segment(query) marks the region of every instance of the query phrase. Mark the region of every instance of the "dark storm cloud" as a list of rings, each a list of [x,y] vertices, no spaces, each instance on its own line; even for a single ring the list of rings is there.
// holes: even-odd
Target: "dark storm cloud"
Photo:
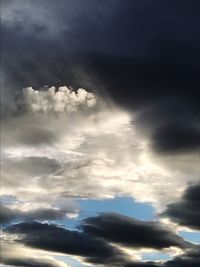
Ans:
[[[67,213],[68,212],[72,212],[72,210],[64,210],[49,208],[42,208],[34,209],[30,211],[25,212],[18,209],[12,209],[8,207],[1,205],[0,224],[6,224],[15,220],[31,221],[32,220],[55,220],[62,219]]]
[[[119,94],[123,98],[144,102],[169,93],[176,93],[183,85],[182,92],[186,93],[188,86],[194,85],[198,79],[198,56],[200,39],[195,30],[198,29],[199,21],[198,11],[199,1],[188,2],[174,1],[163,2],[159,1],[127,1],[125,6],[123,1],[116,1],[85,1],[60,1],[58,5],[53,1],[35,1],[28,10],[24,7],[19,5],[18,11],[20,15],[20,20],[14,20],[14,23],[2,22],[2,48],[6,73],[11,76],[11,80],[18,81],[20,85],[34,82],[42,86],[47,83],[56,83],[72,82],[74,74],[80,80],[82,71],[87,73],[87,58],[80,60],[80,56],[72,57],[72,53],[76,54],[81,51],[85,55],[89,52],[94,51],[106,54],[90,55],[95,61],[96,68],[101,72],[100,78],[107,88],[112,84],[111,92]],[[48,17],[37,23],[38,13],[34,13],[38,6],[48,12]],[[50,18],[52,14],[53,23],[59,28],[65,28],[62,32],[52,37],[49,31],[52,27]],[[29,20],[24,19],[27,11],[31,14]],[[28,21],[29,29],[25,27]],[[36,20],[30,20],[33,16]]]
[[[200,147],[200,135],[199,116],[200,118],[199,101],[200,96],[198,88],[200,83],[200,80],[196,70],[191,66],[186,65],[177,66],[172,62],[170,66],[166,66],[164,63],[158,62],[156,63],[149,61],[142,63],[130,57],[126,58],[106,55],[96,55],[92,58],[93,70],[104,86],[109,95],[118,103],[134,111],[138,112],[137,122],[140,127],[150,133],[152,140],[153,148],[160,152],[174,153],[178,152],[195,151]],[[98,85],[94,85],[94,88],[98,87]]]
[[[29,84],[40,87],[46,84],[62,85],[71,83],[74,75],[81,76],[74,67],[78,68],[76,60],[79,60],[79,55],[74,58],[73,55],[81,51],[93,50],[99,42],[99,36],[95,38],[95,46],[92,36],[96,32],[101,32],[100,25],[106,22],[109,18],[108,14],[112,14],[112,7],[110,7],[112,1],[106,1],[103,5],[99,5],[98,1],[74,1],[70,0],[57,3],[53,1],[41,1],[36,1],[33,3],[29,3],[30,7],[26,8],[23,1],[10,1],[10,8],[12,12],[3,9],[2,13],[6,18],[3,19],[1,27],[2,43],[2,53],[3,71],[5,76],[4,80],[5,86],[13,86],[18,89]],[[86,66],[82,60],[82,68]],[[117,3],[112,3],[114,9]],[[95,8],[97,4],[99,8]]]
[[[96,217],[91,217],[86,219],[83,223],[82,227],[84,232],[111,242],[115,242],[127,246],[138,248],[142,247],[146,247],[160,249],[166,248],[172,246],[184,247],[188,245],[183,239],[175,234],[169,230],[165,229],[164,226],[156,222],[145,222],[137,220],[136,219],[120,215],[121,214],[110,213],[112,214],[102,214]]]
[[[180,201],[168,205],[166,211],[161,215],[169,217],[172,220],[181,225],[191,228],[195,229],[200,230],[200,208],[199,210],[200,204],[200,184],[196,184],[187,188]]]
[[[200,149],[200,129],[190,128],[185,126],[179,125],[181,126],[175,125],[165,125],[158,130],[153,137],[155,149],[160,152],[172,152],[170,153],[177,152],[187,152],[194,151]]]
[[[28,246],[45,250],[50,251],[59,252],[68,254],[81,256],[85,258],[87,262],[102,264],[106,264],[113,263],[120,264],[120,262],[124,261],[124,257],[121,252],[102,240],[82,232],[68,230],[57,226],[56,225],[42,224],[38,222],[34,222],[30,223],[24,223],[16,224],[11,226],[6,230],[10,233],[23,234],[22,238],[19,241]]]
[[[140,115],[138,123],[142,127],[149,127],[156,150],[162,152],[182,152],[186,150],[195,150],[199,145],[199,117],[200,113],[199,104],[199,89],[200,80],[199,75],[200,63],[200,39],[197,33],[200,23],[199,13],[200,7],[199,1],[125,1],[118,1],[83,1],[59,1],[59,5],[53,1],[32,2],[29,8],[22,7],[22,3],[10,1],[11,6],[19,5],[1,25],[2,47],[3,90],[8,99],[10,93],[28,85],[40,87],[46,84],[59,86],[64,84],[81,87],[100,92],[105,92],[118,103],[133,110],[140,110]],[[38,11],[38,4],[44,12],[42,17]]]

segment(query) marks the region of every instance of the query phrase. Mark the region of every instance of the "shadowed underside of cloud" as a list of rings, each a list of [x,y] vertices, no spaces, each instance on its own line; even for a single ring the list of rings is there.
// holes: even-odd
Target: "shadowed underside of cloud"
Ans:
[[[189,243],[185,241],[174,233],[155,222],[144,222],[136,220],[132,218],[123,216],[118,214],[102,214],[96,217],[87,218],[80,226],[83,231],[74,231],[63,228],[56,225],[36,222],[33,222],[14,224],[4,229],[6,234],[14,235],[14,240],[31,248],[83,257],[84,261],[94,264],[102,264],[105,266],[111,266],[142,267],[153,266],[157,267],[179,266],[191,262],[192,266],[197,266],[195,262],[199,262],[199,258],[198,254],[199,248],[198,246],[193,246]],[[185,250],[185,254],[178,256],[173,259],[162,264],[154,262],[141,262],[135,261],[133,262],[129,255],[119,248],[120,246],[133,248],[137,249],[148,248],[160,250],[170,247],[178,247]],[[118,243],[118,249],[113,245]]]
[[[170,218],[173,221],[181,225],[198,230],[200,230],[200,208],[199,210],[200,204],[200,184],[198,183],[187,188],[182,197],[180,201],[173,203],[168,205],[166,210],[163,212],[162,216],[166,216]]]
[[[85,232],[94,236],[98,237],[103,238],[108,241],[122,244],[126,246],[134,247],[138,248],[143,247],[148,247],[153,248],[160,249],[172,246],[185,247],[186,245],[183,239],[179,237],[175,234],[169,230],[165,229],[165,227],[156,222],[144,222],[128,217],[113,213],[114,214],[102,214],[96,217],[87,218],[83,223],[82,227]]]
[[[174,257],[173,259],[162,263],[156,262],[138,262],[140,261],[130,262],[126,263],[125,261],[120,263],[121,264],[111,262],[107,265],[103,265],[106,266],[113,266],[134,267],[199,267],[200,261],[200,253],[199,248],[195,248],[192,250],[190,250],[183,254],[179,256]],[[67,267],[69,266],[65,264],[53,263],[49,261],[41,260],[37,260],[33,258],[26,258],[20,257],[22,258],[9,258],[2,260],[2,263],[6,266],[10,266],[31,267]]]
[[[121,264],[129,261],[128,256],[126,258],[124,253],[108,243],[112,243],[139,249],[144,248],[151,248],[159,250],[173,246],[174,247],[186,248],[191,245],[178,236],[157,223],[151,222],[142,222],[129,217],[122,216],[118,214],[102,214],[97,217],[87,218],[80,227],[83,231],[81,232],[69,230],[53,225],[36,222],[22,223],[12,225],[6,228],[6,233],[19,235],[19,242],[28,246],[45,250],[80,256],[84,257],[86,261],[93,263],[103,264]]]
[[[22,223],[13,225],[8,228],[9,233],[17,234],[21,234],[23,235],[20,241],[24,244],[31,247],[45,250],[50,251],[63,253],[73,255],[84,257],[88,262],[102,264],[109,264],[109,262],[119,264],[124,261],[124,255],[117,249],[102,240],[87,234],[76,231],[66,230],[68,229],[61,228],[55,225],[43,224],[36,222],[31,223]]]

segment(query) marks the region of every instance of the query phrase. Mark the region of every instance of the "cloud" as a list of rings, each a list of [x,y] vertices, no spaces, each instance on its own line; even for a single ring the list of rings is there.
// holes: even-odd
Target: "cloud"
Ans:
[[[3,14],[2,32],[3,40],[2,44],[3,70],[3,91],[5,91],[3,104],[6,110],[11,109],[13,102],[10,100],[16,92],[29,84],[39,88],[46,84],[60,86],[64,84],[70,84],[76,87],[84,87],[100,94],[108,95],[116,102],[124,107],[134,111],[139,111],[141,116],[138,120],[143,132],[148,133],[154,144],[153,148],[159,148],[164,152],[182,153],[186,144],[183,139],[187,140],[187,150],[195,152],[195,144],[199,145],[198,137],[199,127],[199,92],[198,88],[199,80],[198,70],[199,66],[199,39],[193,29],[198,28],[199,19],[196,13],[196,0],[186,5],[191,13],[186,15],[179,2],[175,5],[177,9],[181,10],[179,15],[184,22],[187,16],[187,22],[184,27],[180,27],[179,20],[174,14],[174,5],[151,1],[145,4],[145,8],[139,1],[129,2],[125,7],[122,1],[104,1],[103,5],[95,1],[88,1],[84,4],[80,1],[70,1],[61,1],[56,6],[54,2],[44,1],[38,5],[35,3],[23,4],[27,1],[10,1],[5,7]],[[147,11],[147,6],[160,10],[157,15]],[[167,128],[172,128],[175,124],[176,131],[170,130],[170,141]],[[192,134],[196,142],[187,135]],[[143,23],[144,16],[149,23]],[[142,28],[143,34],[139,34],[140,31],[138,27]],[[166,145],[165,140],[169,140],[170,144]],[[145,130],[149,127],[150,134]],[[173,29],[170,34],[168,28]],[[154,137],[158,137],[158,144]],[[93,39],[88,32],[93,34]],[[162,14],[162,21],[159,15]],[[163,41],[167,37],[167,42]]]
[[[8,169],[8,175],[9,173],[9,172],[14,173],[14,172],[19,173],[21,172],[22,175],[28,175],[32,174],[34,176],[45,175],[43,174],[48,175],[54,173],[55,173],[60,170],[61,167],[59,163],[55,160],[51,158],[45,157],[36,157],[32,156],[28,157],[29,156],[22,158],[19,157],[18,159],[14,158],[10,158],[6,160],[5,164]]]
[[[44,91],[35,90],[31,87],[25,88],[23,92],[22,103],[19,98],[19,109],[25,105],[25,110],[33,112],[40,112],[49,113],[47,112],[61,113],[65,112],[67,113],[71,112],[76,111],[82,107],[86,106],[87,107],[92,107],[96,105],[96,100],[94,94],[86,91],[85,89],[78,88],[77,93],[71,89],[71,90],[65,86],[57,88],[51,87]]]
[[[73,209],[67,209],[63,210],[58,208],[43,208],[33,209],[26,211],[22,211],[24,210],[10,208],[6,206],[1,205],[0,223],[2,224],[6,224],[17,220],[27,221],[36,220],[58,220],[63,218],[69,214],[75,214],[74,206]]]
[[[155,262],[132,262],[127,264],[123,267],[158,267],[161,265],[159,265]]]
[[[193,185],[189,186],[183,194],[181,199],[178,201],[174,203],[169,204],[166,209],[162,214],[162,216],[165,216],[169,218],[180,225],[188,227],[194,229],[199,230],[200,228],[200,212],[199,208],[200,202],[200,184],[198,183]]]
[[[123,253],[118,250],[114,247],[110,245],[102,240],[94,237],[85,233],[70,230],[53,225],[36,222],[32,222],[28,223],[21,223],[13,225],[8,227],[6,231],[10,234],[17,234],[17,241],[22,243],[27,246],[48,251],[56,252],[84,257],[86,261],[91,263],[104,264],[114,264],[117,266],[124,261],[124,257]]]
[[[196,179],[192,172],[195,172],[195,158],[192,153],[191,159],[179,159],[172,157],[167,159],[156,155],[151,150],[151,144],[146,135],[137,130],[137,113],[132,113],[115,104],[111,100],[82,89],[74,90],[64,86],[59,88],[51,87],[45,87],[39,91],[32,88],[27,88],[17,95],[15,111],[2,120],[2,194],[15,196],[18,201],[32,203],[38,206],[52,208],[53,203],[61,198],[108,198],[118,196],[132,196],[138,201],[150,202],[157,207],[163,207],[172,200],[171,192],[174,192],[174,200],[180,196],[187,183]]]
[[[5,207],[1,206],[0,222],[2,224],[6,223],[13,219],[13,215],[10,211],[10,210]]]
[[[198,246],[194,248],[179,256],[175,257],[171,260],[165,263],[164,262],[164,267],[185,267],[189,266],[194,267],[198,267],[200,263],[200,247]]]
[[[170,230],[166,228],[166,226],[162,225],[157,222],[145,222],[134,219],[129,217],[114,213],[109,214],[102,214],[96,217],[92,217],[85,219],[81,227],[84,231],[84,232],[100,238],[102,238],[110,242],[119,243],[119,244],[133,248],[150,248],[161,249],[174,246],[180,247],[184,247],[188,244],[182,238],[178,236]]]
[[[200,255],[199,246],[196,246],[195,248],[189,249],[185,252],[184,253],[177,256],[168,261],[160,262],[159,261],[155,262],[131,262],[124,265],[126,267],[187,267],[189,266],[194,267],[198,267],[200,262]]]
[[[39,260],[32,258],[11,258],[9,259],[3,260],[3,263],[10,266],[14,266],[27,267],[57,267],[61,266],[61,265],[54,263],[46,261]]]
[[[171,153],[186,152],[197,151],[200,147],[200,130],[194,128],[194,129],[177,125],[166,125],[159,129],[157,130],[155,134],[152,138],[153,141],[154,139],[154,146],[156,150],[160,152]]]
[[[38,250],[31,249],[27,247],[13,242],[11,237],[10,241],[8,236],[7,235],[8,240],[6,240],[6,236],[5,235],[1,241],[1,263],[5,266],[9,266],[30,267],[70,267],[69,265],[54,258],[54,256],[49,253],[42,252]]]
[[[196,30],[199,26],[198,1],[194,0],[182,5],[181,1],[172,2],[162,1],[128,1],[125,6],[123,0],[87,1],[60,0],[59,3],[50,0],[20,1],[3,0],[2,5],[1,31],[2,77],[2,182],[1,194],[13,196],[15,202],[6,206],[5,219],[22,216],[24,220],[44,218],[40,212],[44,212],[48,218],[59,218],[68,207],[71,198],[111,198],[120,196],[131,196],[137,201],[150,203],[160,211],[166,209],[180,211],[180,216],[171,211],[169,217],[175,221],[194,228],[198,227],[197,219],[189,221],[183,208],[195,202],[184,196],[179,200],[188,183],[196,181],[199,170],[198,165],[199,131],[199,61],[200,40]],[[156,263],[137,263],[137,265],[159,265]],[[89,88],[86,90],[63,86],[65,83],[77,88]],[[77,207],[72,205],[72,210],[77,211]],[[177,263],[168,263],[172,266]]]
[[[96,217],[89,217],[80,224],[79,228],[81,231],[67,229],[54,224],[41,223],[37,222],[25,222],[11,225],[4,228],[5,240],[11,238],[13,244],[24,247],[28,249],[35,249],[54,254],[59,253],[78,257],[84,261],[93,264],[108,266],[128,266],[126,267],[139,266],[160,267],[177,266],[170,264],[181,263],[198,262],[198,255],[199,246],[195,246],[187,242],[167,228],[157,222],[142,222],[130,217],[126,217],[118,214],[102,214]],[[171,247],[178,247],[182,250],[181,254],[168,261],[148,262],[136,260],[133,252],[144,248],[160,250],[165,249]],[[128,253],[125,248],[129,248],[132,250],[132,254]]]
[[[97,1],[93,2],[86,0],[84,4],[80,1],[75,2],[71,0],[60,0],[57,6],[53,0],[48,1],[44,0],[41,4],[39,9],[40,1],[36,0],[33,4],[31,1],[22,0],[18,1],[3,1],[2,6],[3,11],[2,14],[2,22],[8,25],[13,26],[17,24],[23,24],[23,31],[27,33],[30,28],[38,27],[38,34],[40,38],[58,38],[63,35],[68,33],[72,35],[72,31],[79,31],[80,25],[79,26],[80,21],[85,21],[88,27],[91,22],[97,24],[100,18],[107,18],[108,14],[112,16],[111,9],[109,9],[110,4],[106,2],[102,5],[98,5]],[[99,12],[96,12],[96,17],[91,15],[95,12],[96,4],[99,8]],[[48,18],[52,18],[49,22]],[[115,7],[117,3],[113,5]],[[65,12],[62,11],[65,9]]]

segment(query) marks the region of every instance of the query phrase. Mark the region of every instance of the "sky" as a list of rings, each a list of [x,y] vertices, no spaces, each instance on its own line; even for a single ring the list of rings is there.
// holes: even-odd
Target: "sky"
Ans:
[[[200,4],[199,0],[101,0],[1,0],[1,7],[1,217],[1,267],[87,267],[196,267],[200,265],[200,98],[199,88],[200,52],[199,18]]]

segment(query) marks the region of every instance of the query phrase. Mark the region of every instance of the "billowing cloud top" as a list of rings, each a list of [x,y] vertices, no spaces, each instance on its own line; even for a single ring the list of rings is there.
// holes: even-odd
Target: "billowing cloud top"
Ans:
[[[78,89],[76,94],[71,88],[71,90],[65,86],[59,87],[57,91],[55,87],[50,87],[45,91],[41,91],[35,90],[31,87],[26,88],[23,90],[22,103],[19,103],[19,107],[24,104],[28,111],[36,112],[40,112],[49,113],[47,112],[61,113],[65,112],[68,113],[79,110],[81,106],[92,107],[96,105],[96,100],[94,94],[90,93],[83,89]]]

